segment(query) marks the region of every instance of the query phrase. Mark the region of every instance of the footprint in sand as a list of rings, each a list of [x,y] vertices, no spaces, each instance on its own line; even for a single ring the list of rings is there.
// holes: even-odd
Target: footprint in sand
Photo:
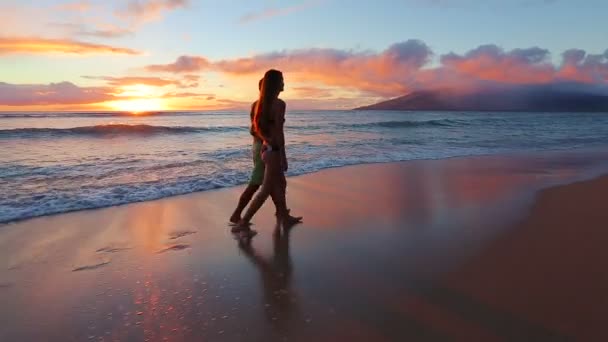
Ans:
[[[78,271],[93,270],[107,265],[111,262],[109,261],[105,261],[100,263],[89,265],[87,265],[75,268],[71,271],[75,272]]]
[[[180,231],[175,231],[170,233],[169,236],[170,239],[173,240],[189,235],[197,233],[194,231],[182,230]]]
[[[115,253],[120,252],[131,249],[130,247],[121,247],[107,246],[109,247],[104,247],[97,250],[96,251],[96,252],[101,253]]]
[[[170,251],[177,251],[186,249],[190,248],[190,245],[186,244],[176,244],[167,247],[157,252],[158,253],[162,253]]]
[[[10,266],[6,269],[10,271],[17,270],[21,269],[22,265],[20,264],[17,264]]]

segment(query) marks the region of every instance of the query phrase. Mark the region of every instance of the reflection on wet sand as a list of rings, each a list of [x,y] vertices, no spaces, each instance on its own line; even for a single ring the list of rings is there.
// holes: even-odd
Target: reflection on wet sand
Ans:
[[[264,256],[253,246],[252,239],[238,239],[238,248],[242,253],[256,268],[260,276],[263,295],[261,308],[263,308],[265,316],[268,321],[276,332],[283,336],[286,334],[290,322],[293,322],[298,310],[296,297],[291,285],[293,266],[289,251],[290,237],[290,233],[294,226],[283,228],[277,224],[272,235],[273,239],[272,255],[269,257]]]

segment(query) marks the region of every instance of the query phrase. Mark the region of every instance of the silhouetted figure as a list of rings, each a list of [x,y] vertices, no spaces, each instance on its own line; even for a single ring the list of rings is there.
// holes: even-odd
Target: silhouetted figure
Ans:
[[[263,182],[261,188],[237,226],[243,236],[252,236],[257,233],[249,228],[249,224],[251,219],[264,203],[271,194],[277,210],[277,220],[285,226],[290,226],[301,221],[301,217],[295,217],[290,215],[286,205],[285,188],[286,180],[284,174],[288,167],[285,151],[285,140],[283,130],[286,106],[285,102],[278,98],[279,93],[284,89],[283,75],[280,71],[272,69],[265,73],[262,83],[259,100],[255,106],[253,124],[253,132],[262,142],[262,156],[265,166]]]
[[[250,133],[253,137],[252,148],[253,167],[249,182],[247,186],[241,195],[238,204],[230,218],[230,222],[235,224],[240,221],[242,212],[249,203],[253,197],[253,196],[263,183],[265,167],[264,162],[261,157],[263,141],[254,133],[253,123],[255,111],[258,101],[256,101],[251,105],[250,116],[251,125],[250,128]],[[258,85],[259,90],[261,90],[263,79],[260,79]],[[240,227],[236,226],[233,230],[238,231]],[[276,204],[274,198],[271,193],[271,197]],[[286,181],[284,185],[286,188]]]

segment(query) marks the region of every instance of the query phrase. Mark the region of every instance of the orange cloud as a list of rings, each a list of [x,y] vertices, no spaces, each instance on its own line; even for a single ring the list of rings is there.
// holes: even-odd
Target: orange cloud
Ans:
[[[116,12],[116,16],[127,19],[132,19],[138,22],[146,22],[159,19],[164,11],[168,11],[187,6],[189,4],[189,0],[130,0],[125,8]]]
[[[109,86],[120,87],[120,86],[137,85],[139,84],[151,86],[161,87],[169,85],[181,85],[181,82],[178,80],[174,80],[166,79],[155,77],[122,77],[100,76],[83,76],[84,78],[102,80],[106,81]]]
[[[333,94],[331,90],[322,88],[312,87],[294,87],[293,89],[295,92],[297,96],[304,98],[325,98],[332,97]]]
[[[184,75],[181,81],[177,84],[178,88],[194,88],[199,86],[200,76],[196,75]]]
[[[40,54],[53,53],[76,54],[105,54],[136,55],[141,52],[131,49],[111,46],[107,45],[90,43],[66,39],[51,39],[31,37],[0,37],[0,54]]]
[[[11,106],[59,105],[74,105],[93,104],[115,99],[111,89],[106,87],[79,87],[69,82],[65,82],[45,84],[30,84],[22,85],[0,82],[0,105]]]
[[[144,68],[148,71],[157,72],[184,73],[200,71],[205,69],[210,66],[210,62],[206,58],[197,56],[180,56],[174,63],[157,65],[149,65]]]
[[[362,106],[377,102],[382,99],[370,97],[358,97],[354,98],[348,97],[338,97],[336,98],[332,98],[316,99],[312,98],[304,99],[288,99],[287,103],[289,110],[308,110],[333,109],[339,109],[344,110]]]
[[[204,98],[207,100],[211,100],[215,98],[215,95],[206,93],[181,92],[170,92],[165,94],[161,97],[166,98]]]

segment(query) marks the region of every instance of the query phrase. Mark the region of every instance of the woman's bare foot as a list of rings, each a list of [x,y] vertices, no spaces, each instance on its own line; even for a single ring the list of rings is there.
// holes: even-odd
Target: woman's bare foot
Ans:
[[[241,220],[241,219],[240,215],[238,215],[235,213],[233,213],[229,220],[231,223],[236,224]]]
[[[284,217],[281,220],[284,227],[290,227],[294,225],[302,222],[302,218],[304,217],[295,217],[288,214]]]
[[[242,219],[239,219],[231,229],[231,232],[234,233],[240,232],[246,230],[250,230],[251,223]]]

